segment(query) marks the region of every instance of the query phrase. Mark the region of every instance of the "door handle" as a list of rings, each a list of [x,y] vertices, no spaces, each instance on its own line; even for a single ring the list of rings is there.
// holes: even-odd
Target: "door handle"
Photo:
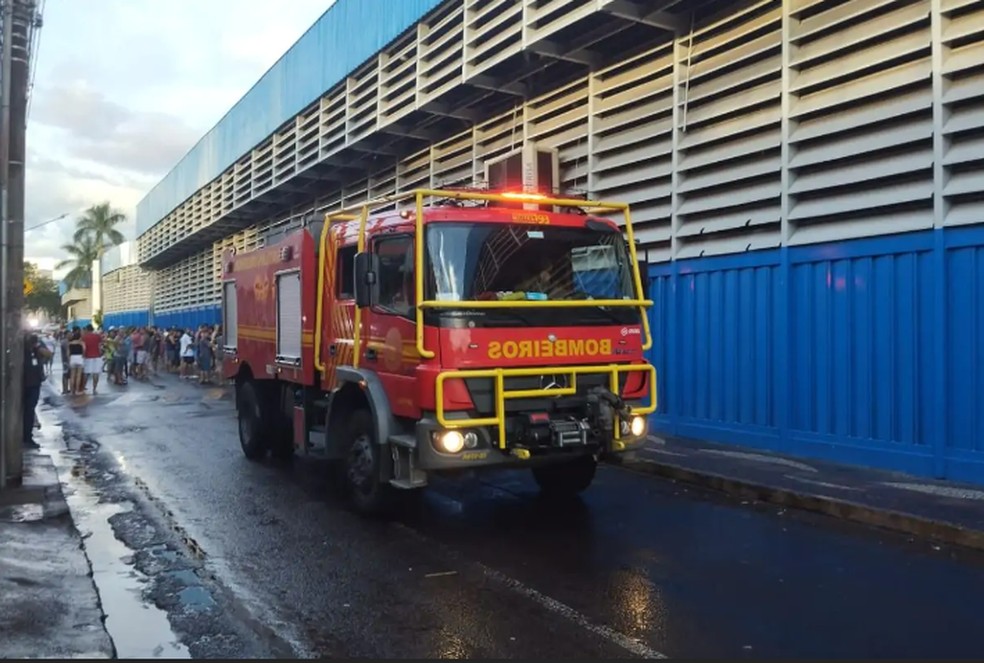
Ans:
[[[330,344],[328,348],[328,352],[330,356],[335,356],[337,353],[337,344]]]

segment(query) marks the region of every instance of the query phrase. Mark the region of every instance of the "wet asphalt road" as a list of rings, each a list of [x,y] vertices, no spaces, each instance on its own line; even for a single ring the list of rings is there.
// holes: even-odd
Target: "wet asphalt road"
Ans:
[[[984,657],[984,555],[951,549],[813,515],[738,501],[607,466],[580,502],[562,507],[542,501],[526,473],[509,473],[434,483],[423,501],[392,522],[367,521],[347,511],[331,491],[324,464],[313,461],[253,464],[240,454],[230,391],[198,386],[165,375],[156,385],[100,386],[104,394],[74,400],[67,415],[118,460],[120,468],[154,497],[204,550],[205,564],[258,622],[267,625],[302,656],[561,658],[642,657]]]

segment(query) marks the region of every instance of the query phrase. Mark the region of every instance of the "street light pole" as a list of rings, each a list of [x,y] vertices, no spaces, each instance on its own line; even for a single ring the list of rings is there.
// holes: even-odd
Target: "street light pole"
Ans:
[[[4,0],[2,7],[2,39],[0,43],[0,112],[0,246],[0,313],[5,319],[9,309],[8,294],[10,277],[9,270],[9,194],[10,190],[9,171],[10,116],[13,0]],[[0,437],[0,489],[4,488],[7,481],[8,467],[17,468],[11,473],[19,476],[21,471],[20,440],[11,440],[7,434],[9,415],[8,399],[9,385],[11,380],[9,360],[10,352],[7,323],[4,319],[0,324],[0,351],[4,352],[0,366]]]

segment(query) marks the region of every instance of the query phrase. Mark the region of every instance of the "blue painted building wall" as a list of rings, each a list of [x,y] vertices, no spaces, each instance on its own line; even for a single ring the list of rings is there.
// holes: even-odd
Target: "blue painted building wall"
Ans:
[[[436,7],[443,0],[337,0],[225,115],[138,204],[136,212],[137,236],[143,234],[178,205],[269,136],[288,120],[329,90],[351,72]]]
[[[921,475],[984,483],[984,414],[980,413],[984,389],[984,228],[959,228],[658,264],[650,269],[654,340],[652,359],[659,373],[660,404],[653,427],[667,433],[908,472]]]

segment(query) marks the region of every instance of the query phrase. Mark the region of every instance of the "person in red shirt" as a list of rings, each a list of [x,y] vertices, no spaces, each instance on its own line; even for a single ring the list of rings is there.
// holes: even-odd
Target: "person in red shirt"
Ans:
[[[84,373],[87,378],[91,376],[92,382],[92,394],[96,395],[98,383],[102,368],[102,353],[101,349],[102,341],[102,335],[94,330],[91,324],[85,327],[85,332],[82,337],[84,348]]]

